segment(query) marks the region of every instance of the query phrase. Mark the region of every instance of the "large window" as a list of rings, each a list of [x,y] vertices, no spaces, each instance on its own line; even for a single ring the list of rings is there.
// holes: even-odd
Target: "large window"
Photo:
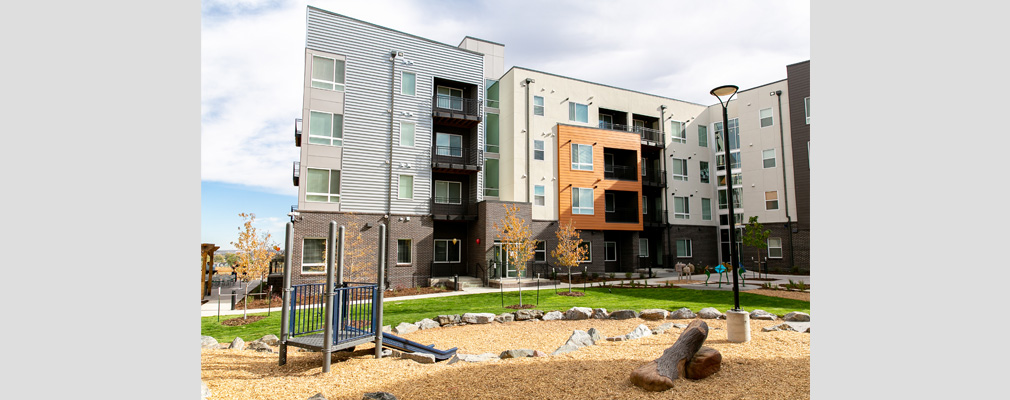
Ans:
[[[499,108],[499,85],[497,80],[486,79],[486,103],[487,107]]]
[[[617,242],[611,241],[605,241],[605,257],[604,261],[617,261]]]
[[[545,206],[545,187],[541,185],[534,185],[534,206]]]
[[[453,239],[434,239],[434,263],[459,263],[461,259],[461,250],[460,241],[456,240],[455,244]]]
[[[302,274],[320,274],[325,273],[326,267],[324,255],[325,245],[325,239],[315,238],[304,238],[302,250],[302,265],[301,270]]]
[[[306,202],[329,202],[336,203],[340,201],[340,170],[333,170],[308,168],[308,178],[306,188]]]
[[[571,144],[572,152],[572,170],[578,170],[593,171],[593,146],[584,144]]]
[[[703,125],[698,125],[698,140],[699,146],[703,147],[707,147],[708,138],[707,133],[707,126]]]
[[[700,183],[710,183],[710,177],[709,179],[710,173],[709,162],[705,161],[700,161],[699,163]]]
[[[573,207],[573,214],[577,214],[594,215],[594,210],[593,204],[594,198],[594,189],[590,188],[581,188],[573,187],[572,191]]]
[[[462,136],[460,135],[443,133],[436,133],[436,155],[443,156],[462,157]]]
[[[499,153],[499,114],[485,114],[485,151],[492,153]]]
[[[768,149],[762,151],[763,168],[774,168],[776,165],[776,160],[775,149]]]
[[[728,121],[729,127],[729,142],[730,150],[739,150],[739,138],[738,119],[735,118]],[[714,126],[716,146],[717,152],[723,152],[722,126],[722,122],[715,122]]]
[[[738,186],[742,185],[742,173],[732,173],[731,176],[733,186]],[[721,175],[716,178],[718,179],[717,186],[726,186],[727,179],[727,175]]]
[[[688,258],[692,257],[692,243],[691,239],[677,239],[676,244],[677,258]]]
[[[688,181],[688,168],[686,159],[682,159],[672,158],[672,179],[679,181]]]
[[[413,147],[415,142],[415,124],[410,122],[400,122],[400,139],[399,144],[400,146]]]
[[[585,249],[586,249],[585,254],[585,258],[584,258],[578,262],[582,263],[590,263],[592,260],[592,249],[591,242],[583,242],[578,246]]]
[[[733,204],[734,208],[738,210],[741,206],[742,188],[733,188]],[[726,189],[718,189],[719,203],[719,209],[728,209],[727,196]]]
[[[648,239],[646,238],[640,238],[639,241],[639,257],[641,258],[645,258],[649,257]]]
[[[679,121],[671,121],[671,137],[673,142],[686,143],[686,132],[683,128],[683,123]]]
[[[533,114],[539,116],[543,116],[545,111],[544,106],[544,98],[540,96],[534,96],[533,107]]]
[[[452,88],[441,86],[437,86],[437,107],[440,108],[461,111],[463,110],[463,99],[462,95],[463,93],[461,89]]]
[[[810,99],[811,98],[808,97],[804,98],[804,102],[805,118],[806,124],[810,124]]]
[[[534,140],[534,150],[533,152],[534,160],[544,160],[545,154],[545,150],[544,141],[540,140]]]
[[[496,197],[499,196],[499,159],[486,158],[484,168],[484,196],[492,196]]]
[[[397,239],[397,264],[410,264],[412,261],[412,243],[411,239]]]
[[[767,127],[773,125],[773,120],[772,111],[773,110],[770,108],[759,110],[760,123],[760,127]]]
[[[735,152],[730,154],[731,158],[731,169],[737,169],[741,168],[741,160],[739,152]],[[720,171],[725,170],[725,158],[723,154],[717,154],[716,156],[717,170]]]
[[[765,193],[766,210],[778,210],[779,208],[777,195],[777,191],[769,191]]]
[[[588,106],[584,104],[581,104],[573,102],[569,102],[569,119],[570,121],[586,123],[588,122]]]
[[[690,219],[690,214],[688,197],[674,196],[674,203],[675,219]]]
[[[342,114],[336,114],[314,111],[310,111],[309,144],[316,144],[338,146],[342,146],[342,140],[343,118]]]
[[[534,249],[534,262],[539,263],[546,263],[547,259],[546,254],[546,241],[537,241],[536,245]]]
[[[414,96],[416,92],[416,77],[415,73],[407,72],[402,72],[401,87],[401,94],[405,95]]]
[[[345,67],[344,61],[318,56],[313,56],[312,63],[312,72],[311,87],[330,90],[343,91],[345,87],[344,83]]]
[[[435,180],[435,203],[440,204],[461,204],[461,182],[445,181],[439,181]]]
[[[767,238],[768,254],[768,258],[783,258],[782,243],[781,238]]]
[[[408,200],[413,198],[413,175],[399,175],[398,184],[398,199],[408,199]]]
[[[711,199],[707,198],[701,198],[702,212],[702,220],[712,220]]]

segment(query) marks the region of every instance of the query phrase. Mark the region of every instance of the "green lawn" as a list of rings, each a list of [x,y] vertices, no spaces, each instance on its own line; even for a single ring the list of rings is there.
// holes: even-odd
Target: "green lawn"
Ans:
[[[554,291],[541,288],[538,309],[546,311],[555,310],[564,311],[574,306],[597,308],[605,308],[609,311],[628,309],[639,311],[650,308],[658,308],[670,310],[686,307],[696,312],[703,308],[714,307],[723,312],[733,307],[733,293],[729,291],[715,291],[661,288],[647,289],[611,289],[612,293],[603,288],[590,288],[584,297],[557,296]],[[462,314],[468,312],[488,312],[498,314],[516,310],[502,308],[501,294],[496,293],[480,294],[385,302],[383,325],[395,326],[402,322],[412,323],[425,318],[433,318],[440,314]],[[232,327],[221,325],[215,317],[202,317],[202,335],[211,336],[222,342],[231,342],[237,335],[247,341],[256,339],[267,334],[279,335],[281,312],[273,312],[269,317],[248,325]],[[771,313],[781,315],[794,311],[809,313],[809,302],[758,295],[741,292],[740,297],[741,308],[748,311],[762,309]],[[536,303],[536,290],[523,290],[523,304]],[[505,305],[518,304],[519,292],[505,292]],[[222,320],[232,318],[236,316],[221,316]]]

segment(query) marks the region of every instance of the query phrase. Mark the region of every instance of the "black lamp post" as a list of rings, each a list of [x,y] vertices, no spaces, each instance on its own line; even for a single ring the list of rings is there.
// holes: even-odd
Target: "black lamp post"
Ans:
[[[740,89],[734,85],[724,85],[711,90],[709,93],[718,98],[722,106],[723,114],[723,127],[722,131],[727,183],[727,201],[729,217],[729,249],[733,283],[734,303],[734,311],[740,311],[737,264],[739,264],[739,255],[735,247],[736,242],[735,217],[733,200],[732,177],[732,167],[730,149],[728,119],[727,107],[730,100],[737,92]],[[726,96],[726,101],[724,102],[721,96]]]

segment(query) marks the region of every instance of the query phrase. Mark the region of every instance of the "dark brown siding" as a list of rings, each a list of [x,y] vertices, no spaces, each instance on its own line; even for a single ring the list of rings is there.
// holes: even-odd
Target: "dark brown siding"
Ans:
[[[793,218],[798,232],[792,234],[794,264],[802,271],[810,271],[810,189],[811,177],[810,173],[808,144],[810,140],[810,125],[806,124],[804,99],[810,96],[810,62],[806,61],[787,66],[787,72],[789,99],[789,114],[791,128],[792,160],[792,169],[795,185],[796,214]],[[788,263],[790,253],[784,249],[784,263]],[[784,247],[788,244],[788,231],[783,237]]]

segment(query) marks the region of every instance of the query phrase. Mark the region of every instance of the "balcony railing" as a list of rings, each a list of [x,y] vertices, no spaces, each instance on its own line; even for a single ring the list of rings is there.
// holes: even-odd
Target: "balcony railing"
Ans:
[[[293,163],[293,182],[294,186],[299,186],[300,168],[300,162],[296,161],[294,162]]]
[[[433,115],[441,117],[471,120],[480,122],[482,113],[482,103],[480,100],[460,97],[435,94],[432,99],[432,105]]]
[[[607,179],[637,181],[637,167],[619,166],[614,166],[605,166],[604,173],[604,177]]]
[[[465,170],[475,172],[481,170],[483,152],[465,147],[443,146],[432,146],[432,168],[439,168]]]
[[[605,212],[605,222],[610,223],[639,223],[638,213],[640,212],[637,206],[632,206],[630,207],[616,207],[613,212]]]
[[[295,137],[295,141],[296,147],[300,147],[301,142],[302,128],[302,119],[300,118],[296,118],[295,121],[295,129],[294,133]]]
[[[666,225],[668,215],[666,210],[659,211],[655,210],[651,210],[648,214],[643,214],[643,222],[646,227],[662,227]]]
[[[446,197],[440,196],[434,196],[430,202],[430,210],[433,219],[437,220],[456,221],[463,221],[476,220],[476,215],[475,210],[471,209],[471,204],[468,199],[457,196],[450,196]]]
[[[623,124],[610,123],[601,121],[598,126],[602,129],[606,129],[613,130],[638,133],[644,141],[656,142],[661,146],[664,142],[664,134],[660,131],[655,129],[638,126],[631,126]]]
[[[657,186],[661,187],[666,186],[666,178],[664,170],[653,168],[645,168],[646,175],[642,177],[642,181],[643,185]]]

